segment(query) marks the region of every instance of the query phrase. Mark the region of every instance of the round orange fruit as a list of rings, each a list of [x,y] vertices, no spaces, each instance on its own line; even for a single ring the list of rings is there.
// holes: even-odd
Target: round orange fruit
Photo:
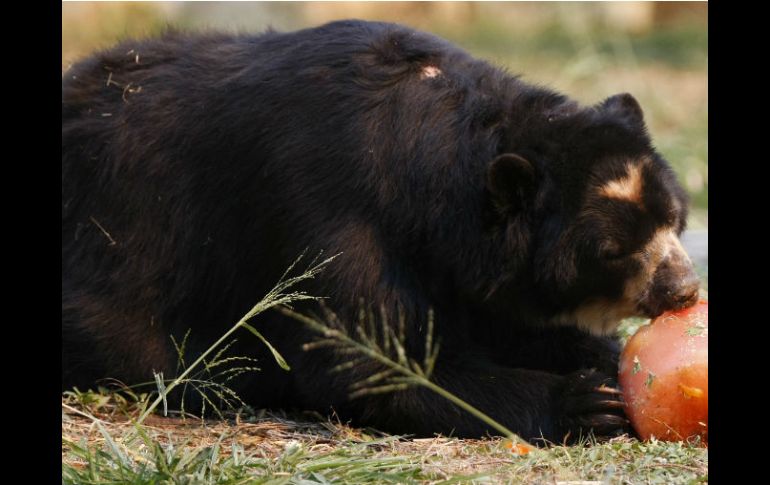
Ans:
[[[626,412],[634,428],[642,439],[656,438],[667,441],[687,440],[698,435],[706,445],[708,436],[708,301],[701,300],[693,307],[673,312],[667,312],[658,317],[649,325],[642,327],[628,342],[621,355],[619,371],[619,381],[626,403]]]

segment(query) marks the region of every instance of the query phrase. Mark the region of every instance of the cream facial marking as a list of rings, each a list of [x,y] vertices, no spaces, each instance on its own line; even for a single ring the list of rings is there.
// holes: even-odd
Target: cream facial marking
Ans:
[[[624,200],[632,202],[640,206],[642,205],[642,164],[634,165],[629,162],[626,166],[626,176],[620,179],[610,181],[599,188],[599,194],[604,197],[614,199]]]
[[[556,324],[567,325],[574,325],[583,330],[595,335],[609,335],[615,330],[622,319],[637,315],[638,313],[633,302],[628,301],[624,298],[618,301],[614,301],[602,298],[585,303],[581,305],[571,312],[560,314],[556,319]]]
[[[650,242],[638,253],[634,257],[641,265],[641,269],[637,275],[626,283],[624,290],[623,300],[633,302],[635,307],[646,297],[652,285],[652,281],[657,270],[661,263],[668,260],[677,265],[688,266],[692,264],[688,254],[682,245],[675,231],[671,228],[662,228],[655,234]]]
[[[575,325],[579,328],[597,335],[607,335],[614,331],[621,319],[643,314],[639,309],[639,304],[648,296],[656,270],[664,260],[680,261],[684,264],[691,264],[690,260],[673,228],[667,227],[658,230],[648,244],[633,257],[641,266],[640,271],[625,283],[623,294],[619,300],[599,299],[584,303],[571,312],[560,314],[556,319],[556,324]]]
[[[434,78],[441,74],[442,72],[438,67],[429,65],[423,67],[421,71],[421,76],[420,74],[421,79]]]

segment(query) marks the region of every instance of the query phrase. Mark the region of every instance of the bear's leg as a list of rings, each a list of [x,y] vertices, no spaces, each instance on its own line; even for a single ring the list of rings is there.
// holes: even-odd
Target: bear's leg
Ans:
[[[576,440],[592,431],[596,436],[613,436],[627,431],[628,425],[618,391],[608,386],[611,377],[598,371],[584,370],[564,376],[538,370],[506,368],[474,357],[469,353],[462,354],[446,352],[438,360],[430,380],[477,408],[524,438],[536,443],[543,439],[556,443]],[[359,366],[354,372],[330,374],[315,366],[319,360],[312,357],[294,368],[297,387],[303,395],[303,405],[329,412],[329,404],[343,418],[352,418],[354,424],[373,426],[391,432],[430,436],[436,433],[461,437],[479,437],[501,433],[427,388],[416,387],[391,393],[368,395],[354,399],[347,399],[351,386],[376,372],[376,367]],[[328,354],[323,360],[332,359]]]
[[[167,332],[159,324],[153,325],[152,317],[138,312],[122,312],[114,310],[118,305],[91,292],[83,291],[64,291],[62,301],[62,391],[77,386],[80,390],[93,389],[101,383],[118,381],[128,385],[149,383],[150,388],[154,388],[154,372],[162,372],[166,378],[173,377],[176,359]]]
[[[491,342],[495,363],[508,367],[538,369],[564,375],[582,369],[595,369],[609,376],[616,377],[618,370],[618,362],[621,346],[617,338],[608,336],[596,336],[572,327],[557,327],[545,329],[531,330]]]

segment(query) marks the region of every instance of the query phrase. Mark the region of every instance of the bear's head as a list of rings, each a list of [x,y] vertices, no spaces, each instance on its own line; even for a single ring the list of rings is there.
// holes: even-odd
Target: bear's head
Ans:
[[[564,102],[543,111],[538,121],[531,121],[529,132],[536,137],[503,148],[487,168],[487,191],[498,225],[509,226],[499,232],[526,242],[526,251],[519,245],[507,245],[528,254],[529,267],[508,282],[495,287],[495,301],[511,299],[517,307],[544,322],[575,325],[593,333],[610,333],[621,319],[633,316],[655,317],[665,311],[684,308],[696,303],[699,292],[699,280],[679,238],[686,225],[688,199],[669,165],[653,148],[645,127],[641,107],[630,94],[619,94],[591,108],[580,108],[574,103]]]

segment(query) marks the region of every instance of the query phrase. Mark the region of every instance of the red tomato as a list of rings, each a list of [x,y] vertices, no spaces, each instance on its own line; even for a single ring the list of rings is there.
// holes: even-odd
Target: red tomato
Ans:
[[[619,373],[619,381],[626,403],[626,413],[635,429],[643,439],[655,438],[667,441],[678,441],[699,435],[707,445],[708,431],[708,301],[701,300],[695,306],[674,312],[667,312],[657,318],[649,325],[642,327],[628,342],[621,355]]]

